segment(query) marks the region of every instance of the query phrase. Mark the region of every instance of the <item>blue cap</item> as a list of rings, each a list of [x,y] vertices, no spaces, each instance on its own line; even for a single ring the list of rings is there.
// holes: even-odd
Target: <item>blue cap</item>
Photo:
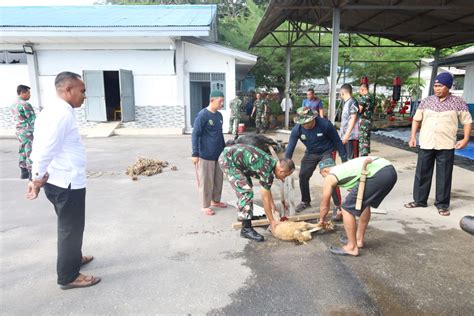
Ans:
[[[438,83],[443,85],[449,88],[449,90],[452,86],[453,82],[453,77],[450,73],[446,72],[443,73],[439,74],[438,74],[435,79],[434,83]]]
[[[323,160],[319,163],[319,167],[321,171],[322,170],[326,168],[335,166],[336,165],[335,161],[331,158],[327,158]]]

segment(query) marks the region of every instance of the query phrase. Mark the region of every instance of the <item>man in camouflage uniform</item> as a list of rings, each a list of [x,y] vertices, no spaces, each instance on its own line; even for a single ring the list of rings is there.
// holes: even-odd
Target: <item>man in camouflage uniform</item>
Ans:
[[[262,116],[261,120],[262,122],[263,133],[265,133],[269,127],[271,111],[270,102],[270,94],[268,94],[264,99],[264,104]]]
[[[360,96],[358,101],[359,105],[359,156],[368,156],[370,153],[370,131],[374,109],[375,104],[374,99],[368,92],[368,84],[361,84],[359,90]]]
[[[35,118],[36,118],[34,109],[28,101],[30,98],[30,87],[23,85],[19,85],[17,88],[17,94],[18,96],[16,102],[11,107],[12,114],[16,121],[16,134],[20,142],[19,155],[19,166],[21,170],[21,179],[28,179],[31,171],[31,165],[30,154],[32,150],[33,134]]]
[[[252,189],[253,185],[250,177],[256,178],[260,181],[263,205],[266,216],[269,221],[273,232],[276,224],[273,218],[273,210],[276,210],[271,191],[271,187],[273,183],[274,177],[281,180],[292,174],[295,168],[293,161],[289,159],[282,159],[278,161],[257,147],[245,144],[237,144],[230,147],[226,147],[219,158],[219,164],[223,172],[237,196],[238,200],[238,216],[242,221],[241,237],[250,239],[256,241],[263,241],[264,237],[256,232],[251,226],[251,222],[253,211],[253,201],[254,194]]]
[[[230,132],[234,135],[234,139],[238,137],[238,126],[240,122],[241,112],[241,108],[242,102],[238,95],[235,98],[230,101],[230,119],[229,124]]]
[[[260,133],[264,128],[263,122],[262,120],[266,105],[265,96],[261,93],[257,93],[256,95],[256,99],[254,103],[254,106],[251,115],[252,118],[255,114],[255,122],[257,133]]]

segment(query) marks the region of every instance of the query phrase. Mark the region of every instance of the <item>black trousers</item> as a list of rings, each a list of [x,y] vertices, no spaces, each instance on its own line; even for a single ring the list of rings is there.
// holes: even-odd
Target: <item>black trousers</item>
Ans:
[[[301,164],[299,176],[299,182],[302,199],[302,202],[309,203],[311,202],[310,190],[309,181],[320,161],[334,156],[332,150],[330,150],[320,154],[313,154],[305,153],[302,159]],[[333,190],[332,197],[336,206],[340,206],[341,202],[339,190]]]
[[[57,223],[58,227],[58,236],[57,249],[58,253],[57,260],[57,272],[58,278],[57,283],[61,285],[65,285],[73,281],[78,277],[82,259],[82,250],[83,234],[85,222],[85,201],[86,189],[66,189],[47,183],[44,187],[45,194],[48,199],[53,205],[58,219]]]
[[[426,206],[430,191],[434,166],[435,161],[436,163],[436,190],[435,205],[436,207],[445,209],[449,208],[452,180],[452,175],[454,160],[454,149],[446,150],[428,150],[419,148],[418,157],[414,184],[413,197],[415,202]]]

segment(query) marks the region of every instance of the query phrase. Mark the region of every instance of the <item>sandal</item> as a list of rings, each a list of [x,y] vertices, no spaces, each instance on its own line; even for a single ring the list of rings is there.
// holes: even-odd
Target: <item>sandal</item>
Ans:
[[[217,207],[220,208],[227,208],[227,204],[226,204],[222,202],[211,202],[211,206]]]
[[[211,216],[215,215],[215,212],[210,208],[203,208],[202,211],[203,211],[205,215]]]
[[[102,278],[91,276],[93,275],[84,275],[80,274],[74,281],[70,283],[65,285],[61,285],[60,288],[63,290],[65,290],[77,288],[83,288],[93,286],[100,282]]]
[[[343,235],[339,235],[339,242],[343,244],[344,245],[346,245],[348,242],[347,236]],[[366,244],[365,242],[364,245],[361,247],[358,246],[359,249],[361,249],[365,248]]]
[[[413,201],[411,202],[410,202],[406,204],[404,204],[404,207],[407,208],[415,208],[422,207],[424,208],[428,206],[425,204],[423,204]]]
[[[92,261],[95,258],[92,256],[82,256],[81,264],[82,266]]]
[[[444,209],[440,208],[438,210],[439,215],[444,216],[450,216],[450,211],[448,209]]]
[[[295,208],[296,213],[300,213],[301,212],[307,208],[311,206],[310,203],[305,202],[301,202],[296,208],[296,210]]]

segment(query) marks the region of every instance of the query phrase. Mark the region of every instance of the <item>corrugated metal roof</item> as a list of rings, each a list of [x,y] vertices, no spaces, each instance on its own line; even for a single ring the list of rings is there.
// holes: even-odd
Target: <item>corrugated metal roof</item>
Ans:
[[[255,46],[286,21],[307,23],[328,28],[332,27],[333,8],[340,7],[340,29],[342,33],[362,34],[377,36],[407,43],[411,43],[422,46],[428,46],[442,48],[474,42],[474,8],[473,1],[459,0],[442,1],[438,0],[395,1],[391,0],[310,0],[303,1],[296,0],[271,0],[263,17],[250,43],[250,48]],[[306,30],[297,30],[304,35],[297,35],[298,39],[309,35]]]
[[[210,26],[215,16],[217,9],[216,5],[98,5],[94,6],[30,6],[0,7],[0,27],[116,27],[187,27]]]

